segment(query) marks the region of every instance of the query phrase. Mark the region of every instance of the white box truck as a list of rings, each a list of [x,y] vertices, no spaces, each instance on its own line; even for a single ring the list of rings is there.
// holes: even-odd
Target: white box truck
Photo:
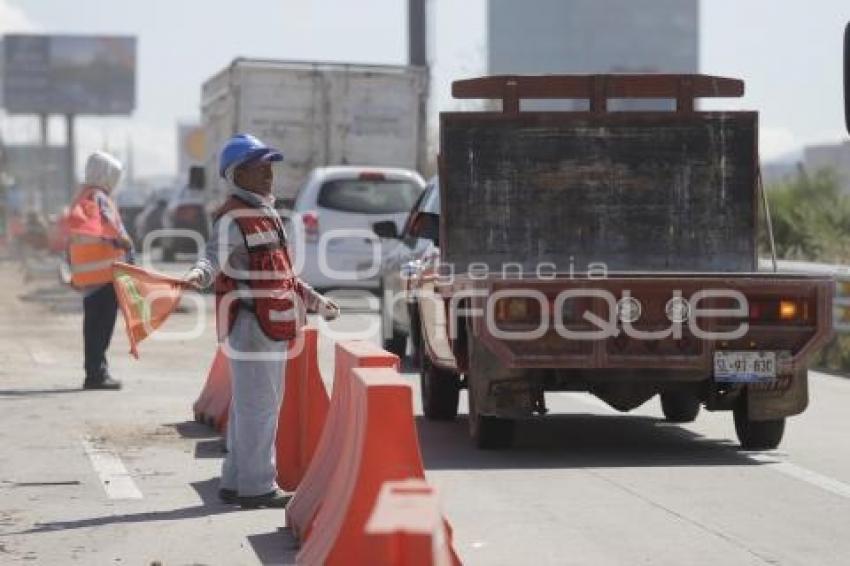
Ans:
[[[217,153],[227,139],[237,133],[250,133],[284,152],[285,160],[275,171],[274,193],[279,197],[293,198],[313,167],[342,164],[398,167],[421,170],[423,164],[426,132],[425,128],[426,76],[424,68],[401,66],[377,66],[251,59],[238,58],[202,85],[202,121],[207,143],[205,164],[210,182],[210,198],[221,197],[226,190],[217,170]]]

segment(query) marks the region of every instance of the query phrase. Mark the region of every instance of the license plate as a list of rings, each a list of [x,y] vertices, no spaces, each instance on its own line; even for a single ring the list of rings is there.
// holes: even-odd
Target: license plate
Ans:
[[[715,381],[726,382],[756,382],[769,381],[776,378],[776,352],[751,352],[719,351],[714,354],[714,373]]]

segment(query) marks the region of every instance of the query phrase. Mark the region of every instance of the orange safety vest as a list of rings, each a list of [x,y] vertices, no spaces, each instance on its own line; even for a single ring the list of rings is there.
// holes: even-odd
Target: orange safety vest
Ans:
[[[114,262],[123,258],[125,252],[116,245],[120,235],[117,229],[103,218],[95,198],[100,189],[93,187],[84,187],[72,205],[67,221],[69,234],[68,251],[72,285],[77,288],[108,283],[112,281],[112,266]],[[118,212],[111,199],[107,199],[114,218],[118,218]]]

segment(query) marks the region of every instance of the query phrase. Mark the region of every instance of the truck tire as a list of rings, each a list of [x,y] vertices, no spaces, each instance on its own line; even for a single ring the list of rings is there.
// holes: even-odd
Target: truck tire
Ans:
[[[406,354],[407,340],[407,335],[399,332],[393,328],[392,336],[384,340],[384,349],[398,356],[403,363]]]
[[[780,443],[784,434],[785,418],[762,421],[753,421],[748,418],[746,401],[744,397],[739,404],[733,409],[736,433],[742,448],[749,450],[766,450],[775,449]]]
[[[424,416],[429,420],[438,421],[450,421],[457,417],[460,386],[459,376],[454,372],[436,367],[432,363],[429,357],[425,355],[422,360],[422,366],[420,372],[421,396]]]
[[[700,402],[698,398],[691,393],[678,391],[661,393],[660,396],[662,411],[666,420],[672,423],[686,423],[693,422],[699,414],[700,408]]]
[[[410,363],[412,368],[417,369],[421,369],[423,361],[423,351],[421,323],[417,305],[414,304],[408,307],[410,326],[410,332],[409,336],[411,349]]]

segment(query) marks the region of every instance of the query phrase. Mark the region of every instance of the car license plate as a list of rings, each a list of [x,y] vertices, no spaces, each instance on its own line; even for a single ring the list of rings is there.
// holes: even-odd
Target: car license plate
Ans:
[[[717,351],[714,356],[714,373],[715,381],[740,383],[769,381],[776,378],[776,352],[723,351]]]

